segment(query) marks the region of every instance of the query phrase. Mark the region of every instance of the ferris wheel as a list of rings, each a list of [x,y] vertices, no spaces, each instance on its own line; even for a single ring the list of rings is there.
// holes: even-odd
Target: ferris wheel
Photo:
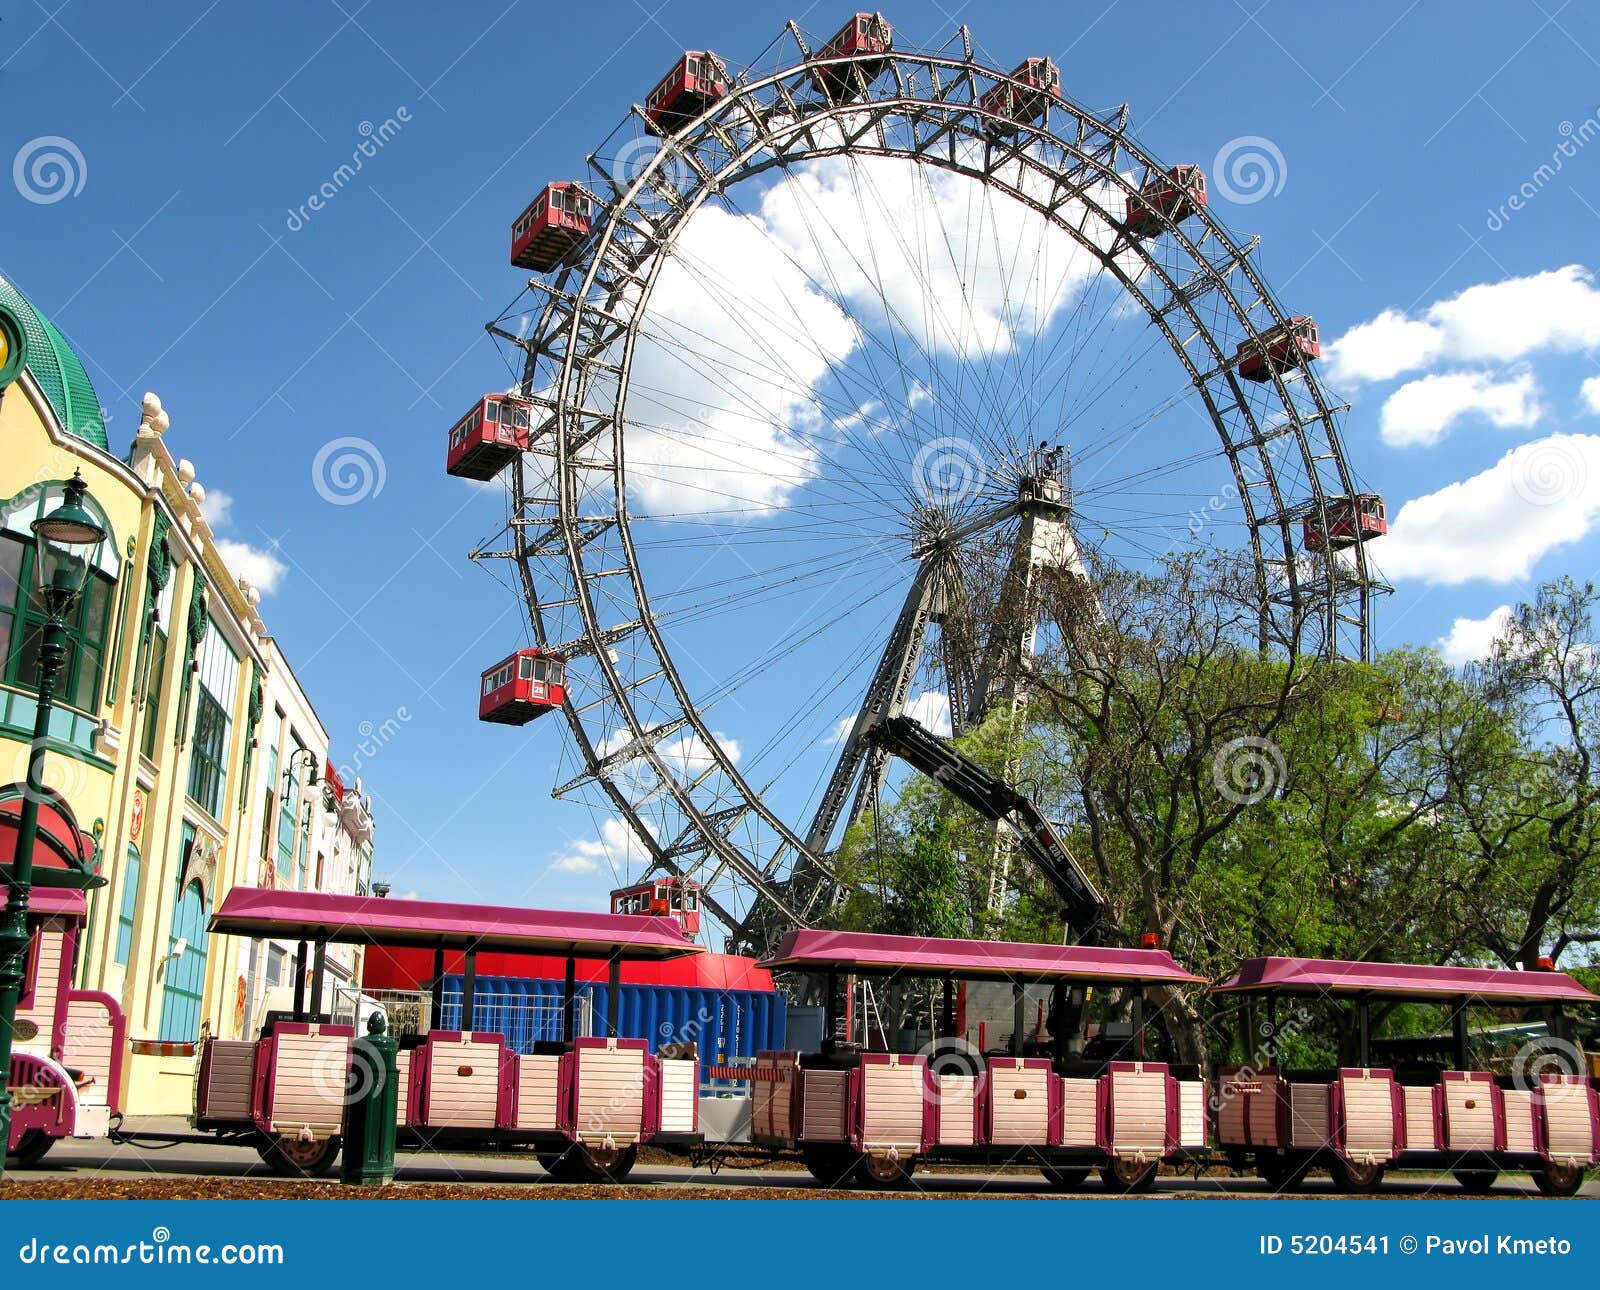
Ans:
[[[1387,528],[1381,497],[1363,490],[1344,457],[1333,406],[1312,371],[1321,346],[1314,320],[1281,308],[1258,273],[1255,239],[1238,240],[1213,217],[1201,168],[1160,163],[1127,134],[1128,108],[1095,114],[1064,97],[1054,62],[1032,56],[1008,71],[979,62],[965,27],[942,49],[909,49],[880,14],[857,14],[829,40],[815,41],[794,24],[741,71],[709,51],[688,51],[587,160],[587,175],[542,190],[513,226],[512,263],[533,271],[525,292],[489,327],[512,366],[512,391],[486,397],[450,432],[450,473],[504,482],[507,521],[472,554],[527,602],[530,645],[484,674],[483,719],[519,722],[559,707],[571,734],[570,768],[554,791],[594,808],[619,886],[653,876],[690,881],[732,944],[761,950],[777,930],[818,921],[840,893],[833,857],[844,828],[878,801],[891,768],[869,732],[883,717],[910,713],[941,734],[960,733],[1000,703],[1021,704],[1014,666],[1040,646],[1035,590],[1042,578],[1089,576],[1087,557],[1135,566],[1195,547],[1239,551],[1253,566],[1264,644],[1366,659],[1373,596],[1384,589],[1365,548]],[[963,607],[982,587],[995,625],[980,635]]]

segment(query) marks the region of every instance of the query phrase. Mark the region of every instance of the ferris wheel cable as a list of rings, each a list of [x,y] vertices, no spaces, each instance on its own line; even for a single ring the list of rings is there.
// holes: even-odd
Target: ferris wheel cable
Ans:
[[[629,474],[635,480],[648,480],[666,483],[679,483],[684,475],[695,480],[692,491],[726,501],[739,501],[747,504],[744,514],[753,517],[791,508],[795,504],[792,498],[780,505],[770,500],[749,497],[724,489],[715,488],[704,478],[709,475],[726,475],[734,478],[728,482],[751,478],[752,471],[748,462],[711,452],[701,438],[657,430],[663,438],[679,441],[704,457],[712,457],[728,464],[720,467],[708,465],[703,461],[674,465],[667,463],[652,463],[653,469],[639,464],[630,467]],[[851,505],[871,513],[870,503],[879,501],[878,497],[869,495],[864,499],[830,498],[830,504]],[[797,483],[815,489],[833,485],[836,481],[820,480],[814,477]]]
[[[758,593],[743,590],[709,598],[704,598],[662,611],[659,617],[664,625],[676,629],[688,624],[714,619],[730,608],[742,610],[785,596],[810,582],[827,577],[831,588],[840,585],[848,574],[864,573],[856,560],[846,560],[829,567],[819,567],[804,573],[773,581],[763,580]]]
[[[775,600],[787,598],[793,590],[811,579],[807,578],[793,578],[768,589],[761,595],[747,594],[725,597],[709,604],[690,605],[660,615],[663,626],[676,632],[683,627],[721,618],[728,609],[744,610]],[[837,590],[848,582],[845,572],[829,580],[828,590]],[[896,586],[896,579],[889,579],[869,593],[872,598],[881,595],[884,586]],[[845,569],[855,577],[863,576],[861,571],[846,564]]]
[[[871,267],[864,263],[851,247],[841,242],[841,249],[876,293],[889,326],[888,334],[897,370],[900,374],[904,404],[911,404],[913,386],[907,375],[909,368],[899,350],[902,339],[916,349],[933,383],[935,407],[953,416],[956,408],[946,399],[942,408],[936,394],[943,370],[921,340],[918,333],[891,303],[875,255]],[[807,196],[802,185],[796,207],[818,259],[832,286],[823,287],[807,269],[786,252],[795,267],[837,303],[847,302],[851,295],[839,283],[833,267],[833,258],[824,250],[806,207]],[[858,184],[852,184],[852,192],[862,219],[867,220]],[[975,423],[964,428],[969,435],[981,440],[985,437],[980,426]],[[876,329],[863,327],[867,335],[877,335]],[[923,334],[932,335],[932,327],[925,325]],[[922,294],[925,302],[929,293],[926,288]],[[859,313],[850,314],[860,323]]]
[[[1114,489],[1121,491],[1129,484],[1151,481],[1227,457],[1226,453],[1219,449],[1211,449],[1190,456],[1139,468],[1118,476],[1105,477],[1100,475],[1091,476],[1087,482],[1074,490],[1074,498],[1100,496]],[[1168,492],[1167,496],[1183,496],[1188,494]],[[1110,466],[1110,459],[1103,466]]]
[[[926,235],[924,192],[931,203],[935,201],[925,166],[915,166],[914,171],[918,182],[914,184],[913,219],[919,233],[916,249],[908,243],[897,222],[891,221],[889,227],[891,238],[898,243],[903,259],[918,272],[924,311],[924,334],[933,336],[933,322],[937,320],[957,357],[954,407],[966,406],[960,394],[964,378],[974,366],[966,346],[939,303],[939,296],[928,257],[931,238]],[[1003,406],[993,392],[992,355],[987,353],[982,358],[987,369],[980,386],[990,397],[989,417],[985,418],[981,400],[973,406],[973,425],[981,426],[987,419],[998,425],[1004,425]],[[940,226],[941,242],[957,278],[968,316],[972,315],[972,304],[966,285],[967,274],[957,259],[942,220]],[[858,165],[857,173],[876,198],[880,209],[889,209],[888,204],[869,171]],[[986,445],[996,457],[1012,446],[985,435]],[[864,221],[868,218],[861,197],[861,181],[854,188],[857,205]],[[874,278],[881,290],[882,274],[880,269]]]
[[[764,655],[753,659],[742,668],[726,677],[707,697],[702,707],[702,712],[709,712],[725,701],[733,698],[746,686],[761,678],[812,641],[848,619],[868,605],[882,600],[887,584],[880,584],[846,606],[830,619],[819,621],[806,633],[784,637],[782,645],[776,645]],[[782,738],[790,723],[777,723],[778,737]]]
[[[768,243],[827,300],[839,308],[858,325],[858,334],[865,340],[882,346],[883,342],[872,329],[862,326],[845,306],[847,295],[835,284],[831,292],[785,247],[769,236]],[[881,403],[886,407],[900,406],[909,396],[908,388],[899,402],[890,394],[871,354],[867,352],[864,357]],[[825,270],[832,277],[831,268],[803,208],[796,204],[803,222]],[[739,208],[732,195],[725,191],[721,196],[725,204],[740,218],[751,221],[753,226],[761,224],[760,218]],[[791,302],[789,319],[779,319],[769,311],[760,311],[765,317],[782,325],[792,324],[803,329],[805,325]],[[709,279],[717,279],[720,275],[702,260],[690,254],[684,258],[703,266],[702,271]],[[848,371],[830,358],[825,359],[834,375],[850,379]],[[737,293],[737,284],[726,283],[730,292]],[[890,423],[897,433],[903,433],[898,426]],[[897,368],[903,366],[896,355]],[[848,412],[853,415],[857,409],[851,408]]]
[[[782,426],[782,432],[791,438],[805,442],[815,442],[820,449],[841,446],[838,440],[820,439],[802,425],[792,423]],[[682,432],[680,428],[667,426],[631,417],[628,422],[629,426],[665,434]],[[797,453],[785,453],[780,449],[773,447],[767,455],[787,456],[797,462],[809,464],[810,458]],[[770,426],[774,423],[770,413],[763,409],[751,418],[759,425]],[[648,394],[662,395],[667,392],[640,382],[634,382],[631,387]],[[716,434],[720,429],[705,419],[697,416],[689,419]],[[898,476],[883,475],[884,480],[897,480]],[[695,436],[693,442],[704,442],[701,437]],[[714,383],[722,379],[719,374]],[[736,393],[730,388],[730,395]]]

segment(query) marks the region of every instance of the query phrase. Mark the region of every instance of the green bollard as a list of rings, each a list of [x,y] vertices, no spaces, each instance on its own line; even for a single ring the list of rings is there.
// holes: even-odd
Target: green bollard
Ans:
[[[352,1185],[385,1185],[394,1179],[398,1085],[397,1043],[385,1034],[386,1020],[380,1011],[369,1018],[367,1035],[353,1043],[348,1079],[343,1150],[341,1166],[341,1183]]]

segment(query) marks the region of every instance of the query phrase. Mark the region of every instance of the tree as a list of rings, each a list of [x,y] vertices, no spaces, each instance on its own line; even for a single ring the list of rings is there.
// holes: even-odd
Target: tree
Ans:
[[[1532,968],[1544,952],[1558,958],[1572,946],[1600,943],[1600,786],[1595,783],[1600,737],[1600,641],[1596,640],[1594,614],[1600,595],[1593,585],[1566,578],[1541,586],[1532,602],[1517,606],[1486,662],[1468,669],[1467,679],[1478,705],[1475,714],[1438,753],[1452,780],[1451,806],[1461,834],[1476,862],[1464,894],[1463,933],[1508,964]]]

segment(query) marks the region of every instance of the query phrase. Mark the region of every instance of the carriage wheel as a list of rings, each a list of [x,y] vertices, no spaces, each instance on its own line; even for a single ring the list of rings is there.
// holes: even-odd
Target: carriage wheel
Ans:
[[[6,1153],[6,1168],[31,1168],[37,1165],[53,1146],[57,1139],[41,1129],[29,1129],[22,1133],[15,1148]]]
[[[859,1158],[850,1148],[841,1144],[814,1143],[801,1145],[801,1153],[804,1166],[822,1186],[830,1189],[845,1186],[851,1179],[856,1170]]]
[[[539,1159],[555,1182],[579,1184],[619,1183],[629,1175],[637,1160],[637,1146],[605,1148],[576,1143],[560,1154],[540,1153]]]
[[[1298,1190],[1310,1169],[1310,1157],[1270,1156],[1257,1156],[1256,1168],[1259,1174],[1275,1192],[1286,1192]]]
[[[1382,1183],[1386,1166],[1378,1163],[1368,1164],[1359,1164],[1337,1157],[1330,1166],[1330,1173],[1336,1190],[1351,1193],[1368,1193],[1376,1190]]]
[[[1159,1165],[1155,1162],[1146,1163],[1125,1158],[1117,1158],[1101,1166],[1100,1173],[1103,1184],[1107,1190],[1124,1194],[1144,1193],[1153,1190]]]
[[[915,1156],[907,1156],[896,1159],[863,1154],[858,1161],[855,1171],[856,1178],[864,1186],[871,1189],[903,1189],[910,1186],[917,1162]]]
[[[1533,1174],[1534,1182],[1543,1195],[1555,1197],[1570,1197],[1576,1194],[1583,1184],[1586,1170],[1582,1165],[1548,1162]]]
[[[1041,1167],[1044,1178],[1053,1189],[1067,1191],[1079,1190],[1087,1180],[1091,1170],[1089,1166],[1073,1167],[1058,1167],[1046,1165]]]
[[[257,1144],[258,1154],[271,1172],[277,1176],[313,1178],[324,1176],[331,1171],[337,1160],[342,1145],[341,1138],[336,1135],[325,1139],[315,1140],[308,1143],[287,1137],[271,1138],[263,1137]]]
[[[1498,1169],[1457,1169],[1452,1171],[1455,1179],[1464,1191],[1476,1194],[1485,1194],[1491,1191],[1499,1175]]]

